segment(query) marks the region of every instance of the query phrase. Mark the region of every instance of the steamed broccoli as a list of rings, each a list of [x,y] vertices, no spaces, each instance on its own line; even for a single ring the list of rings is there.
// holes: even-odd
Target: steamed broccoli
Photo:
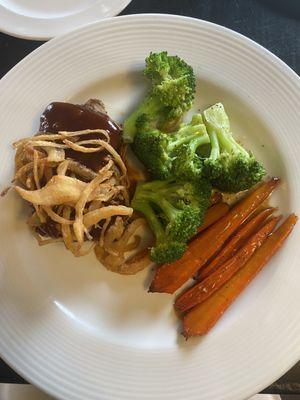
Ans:
[[[214,188],[218,189],[225,192],[235,193],[244,190],[249,189],[261,180],[265,174],[265,170],[261,163],[251,154],[250,154],[239,144],[235,141],[230,130],[229,120],[222,104],[218,103],[204,111],[204,118],[208,133],[210,137],[211,149],[210,156],[204,160],[204,168],[206,177],[210,180]]]
[[[196,177],[201,178],[200,164],[200,158],[196,152],[199,147],[204,144],[209,143],[209,137],[200,114],[195,114],[189,124],[181,124],[178,131],[168,134],[162,132],[156,129],[148,132],[138,132],[134,140],[132,147],[136,155],[149,171],[155,179],[168,179],[175,176],[181,179],[186,179],[190,180]]]
[[[166,51],[158,53],[151,53],[146,59],[146,66],[143,73],[152,81],[152,88],[144,100],[132,114],[124,121],[123,141],[132,143],[137,131],[151,131],[156,128],[160,129],[169,130],[177,125],[181,119],[184,112],[190,109],[193,102],[195,90],[195,77],[192,68],[183,60],[176,56],[169,56]]]
[[[173,154],[173,159],[172,172],[176,178],[190,181],[202,179],[203,177],[203,157],[199,154],[199,150],[203,149],[203,145],[210,143],[210,140],[205,126],[202,118],[201,114],[195,114],[192,119],[190,124],[198,127],[197,134],[190,138],[188,142],[181,145],[177,147]]]
[[[196,232],[198,227],[202,225],[204,214],[210,202],[211,190],[211,186],[208,181],[203,180],[202,185],[196,185],[192,183],[179,183],[173,180],[168,180],[164,181],[155,181],[139,184],[137,188],[131,204],[134,209],[143,213],[149,224],[149,225],[155,236],[156,242],[155,246],[151,249],[150,256],[152,260],[159,264],[173,261],[181,257],[186,249],[186,243]]]

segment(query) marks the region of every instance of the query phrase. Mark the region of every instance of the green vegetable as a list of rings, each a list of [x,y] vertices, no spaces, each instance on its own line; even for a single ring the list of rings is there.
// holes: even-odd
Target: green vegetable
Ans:
[[[190,181],[199,180],[203,179],[203,159],[199,153],[199,150],[203,149],[203,145],[210,143],[210,139],[207,133],[206,127],[203,123],[201,114],[197,114],[193,116],[190,125],[198,128],[194,135],[190,135],[188,142],[178,146],[173,154],[173,159],[172,172],[176,178]]]
[[[202,225],[205,212],[210,203],[211,191],[211,186],[208,181],[203,180],[201,185],[192,183],[180,183],[173,180],[155,181],[139,184],[137,188],[131,204],[134,209],[144,214],[156,239],[156,245],[151,249],[150,256],[152,260],[159,264],[173,261],[181,257],[186,249],[186,242],[197,232],[197,228]]]
[[[175,176],[181,179],[200,179],[202,174],[200,166],[201,162],[200,157],[196,154],[197,150],[200,146],[209,142],[209,137],[207,133],[200,114],[195,114],[189,124],[181,124],[178,131],[168,134],[162,132],[156,129],[145,132],[141,131],[136,134],[132,148],[136,155],[149,171],[154,178],[164,180]]]
[[[146,66],[143,73],[152,81],[152,88],[144,100],[138,107],[124,122],[123,137],[124,141],[132,143],[137,132],[143,131],[144,132],[156,129],[170,130],[176,126],[180,121],[184,113],[191,108],[193,102],[195,90],[195,77],[192,68],[183,60],[176,56],[169,56],[167,52],[162,52],[158,53],[151,53],[146,59]]]
[[[249,189],[261,180],[265,174],[265,170],[261,163],[251,154],[250,154],[239,144],[235,141],[231,133],[229,120],[222,103],[218,103],[204,111],[204,116],[205,122],[210,139],[211,147],[210,156],[204,160],[204,167],[205,175],[211,182],[214,188],[218,189],[225,192],[235,193],[244,190]]]

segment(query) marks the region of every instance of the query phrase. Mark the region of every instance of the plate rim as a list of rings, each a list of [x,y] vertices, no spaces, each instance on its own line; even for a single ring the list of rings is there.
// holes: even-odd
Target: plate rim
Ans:
[[[115,20],[143,18],[148,17],[158,18],[160,17],[174,19],[179,19],[189,21],[199,22],[205,25],[211,26],[222,31],[227,32],[246,41],[263,53],[280,64],[281,68],[288,70],[292,77],[297,80],[300,85],[300,77],[295,70],[279,57],[270,50],[251,38],[235,30],[211,21],[205,20],[200,18],[182,15],[161,13],[139,13],[137,14],[133,14],[117,15],[104,18],[76,28],[72,30],[48,39],[31,39],[39,41],[47,40],[28,54],[10,69],[7,73],[3,75],[0,81],[1,82],[20,65],[21,65],[42,48],[45,48],[46,46],[55,44],[57,40],[60,40],[69,36],[77,33],[86,29],[91,28],[96,25],[103,22],[108,23]],[[128,2],[128,6],[132,0],[123,0]],[[2,30],[0,20],[0,31],[7,33]],[[17,38],[24,38],[21,36],[13,36]],[[121,12],[124,8],[123,9],[118,12]]]
[[[44,44],[28,55],[15,66],[1,79],[0,84],[9,78],[10,74],[15,73],[22,64],[26,62],[37,53],[43,48],[49,46],[55,46],[56,41],[84,30],[95,25],[99,25],[103,23],[110,23],[110,21],[118,19],[137,19],[154,16],[155,17],[169,18],[189,21],[190,20],[206,24],[210,26],[213,26],[217,29],[226,31],[238,37],[242,38],[268,56],[272,61],[276,60],[277,63],[285,73],[289,73],[291,79],[292,79],[300,85],[300,78],[295,71],[277,56],[267,49],[253,40],[233,30],[214,23],[196,18],[184,16],[180,16],[171,14],[155,13],[149,14],[145,13],[143,14],[137,14],[106,18],[103,20],[95,22],[86,26],[80,27],[70,32],[55,38],[49,42]],[[295,356],[296,352],[294,354],[293,361],[286,365],[286,368],[279,368],[278,377],[290,369],[300,358],[300,350],[298,356]],[[9,365],[27,380],[31,380],[27,373],[24,373],[9,360],[5,356],[1,356],[8,365]],[[46,392],[57,396],[57,392],[48,388]],[[45,390],[45,387],[34,381],[34,384],[42,390]],[[268,385],[275,381],[270,379]],[[264,385],[257,389],[259,390],[266,386]],[[257,391],[255,389],[254,395]]]

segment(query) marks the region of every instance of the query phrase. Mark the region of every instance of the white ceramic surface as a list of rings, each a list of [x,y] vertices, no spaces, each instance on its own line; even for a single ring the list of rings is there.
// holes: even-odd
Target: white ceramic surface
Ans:
[[[51,395],[51,397],[45,393],[35,387],[31,385],[25,384],[0,384],[0,399],[3,400],[56,400]],[[257,399],[260,400],[268,400],[266,399]]]
[[[0,384],[0,399],[3,400],[55,400],[55,398],[51,397],[35,387],[31,385],[19,384]],[[249,400],[281,400],[279,395],[274,395],[262,394],[264,395],[256,395],[252,396]]]
[[[17,37],[35,40],[47,40],[51,38],[68,32],[77,28],[100,20],[104,18],[115,16],[120,12],[129,4],[131,0],[0,0],[0,31],[4,32]]]
[[[3,357],[26,378],[58,398],[72,400],[144,400],[148,399],[197,400],[217,399],[240,400],[258,392],[279,377],[300,358],[300,313],[299,224],[281,251],[240,297],[208,336],[185,341],[178,333],[178,323],[172,310],[172,296],[147,293],[145,286],[149,281],[149,272],[145,271],[133,277],[118,276],[105,270],[92,256],[76,259],[58,244],[39,248],[25,225],[26,209],[22,202],[12,192],[0,202],[0,351]],[[280,175],[284,183],[271,200],[285,213],[293,211],[300,214],[299,116],[300,82],[296,74],[268,51],[237,33],[207,22],[183,17],[160,15],[136,15],[110,19],[86,27],[49,42],[30,55],[5,76],[0,83],[0,127],[1,137],[0,160],[0,183],[2,188],[11,179],[13,172],[13,153],[10,143],[16,139],[29,135],[37,129],[39,116],[45,106],[53,100],[81,101],[95,95],[103,99],[111,115],[119,121],[133,108],[146,87],[141,71],[145,57],[150,51],[165,50],[183,57],[193,66],[197,77],[197,91],[195,110],[218,101],[223,101],[233,123],[233,129],[266,165],[270,175]]]

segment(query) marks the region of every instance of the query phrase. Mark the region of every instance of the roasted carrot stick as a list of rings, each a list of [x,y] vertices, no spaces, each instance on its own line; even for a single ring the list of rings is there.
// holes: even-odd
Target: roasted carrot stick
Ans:
[[[228,204],[223,202],[221,202],[212,206],[207,210],[204,218],[204,222],[202,226],[198,228],[198,233],[199,233],[206,229],[217,221],[225,215],[227,214],[230,208]]]
[[[206,334],[216,323],[227,309],[243,290],[254,278],[257,275],[270,259],[280,248],[292,230],[298,219],[296,215],[292,214],[285,221],[266,241],[262,246],[250,259],[243,268],[236,273],[229,281],[204,302],[198,305],[185,315],[183,322],[183,335],[187,338],[193,336]]]
[[[184,312],[206,300],[208,298],[222,286],[239,270],[244,266],[254,253],[265,241],[274,229],[280,218],[281,217],[274,217],[265,223],[265,225],[252,235],[238,252],[218,269],[201,282],[195,285],[186,291],[175,300],[175,307],[179,312]]]
[[[225,262],[237,252],[247,238],[259,228],[262,222],[266,219],[273,213],[274,209],[272,208],[267,208],[259,213],[248,221],[240,230],[238,230],[221,251],[214,259],[202,268],[199,271],[197,278],[200,281],[204,279],[221,266]]]
[[[194,276],[198,269],[202,267],[212,256],[218,252],[225,242],[263,201],[268,198],[279,182],[279,178],[274,178],[262,184],[255,190],[231,209],[227,214],[205,231],[188,245],[188,249],[184,254],[182,258],[172,263],[165,264],[158,268],[150,287],[149,292],[158,292],[173,293],[185,283],[189,279]]]

